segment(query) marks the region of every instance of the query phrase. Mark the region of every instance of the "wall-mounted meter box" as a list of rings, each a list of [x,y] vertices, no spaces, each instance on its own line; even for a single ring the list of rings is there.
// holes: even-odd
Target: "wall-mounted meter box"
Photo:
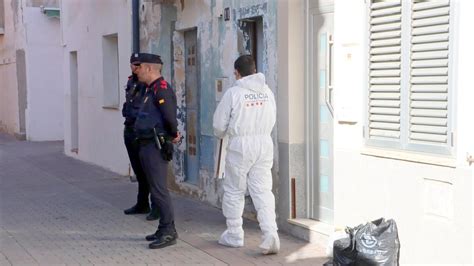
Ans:
[[[228,89],[229,86],[227,77],[219,77],[221,78],[216,78],[215,83],[215,89],[216,101],[220,101],[226,89]]]

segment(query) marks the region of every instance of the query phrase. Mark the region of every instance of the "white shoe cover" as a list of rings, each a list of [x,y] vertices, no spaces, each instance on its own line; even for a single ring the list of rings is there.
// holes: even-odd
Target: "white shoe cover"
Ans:
[[[264,238],[263,242],[261,243],[259,247],[262,249],[262,253],[265,255],[274,254],[278,253],[280,249],[280,241],[277,233],[273,234],[271,234],[265,237]]]
[[[230,233],[229,230],[227,230],[223,232],[219,239],[218,243],[225,246],[234,247],[242,247],[244,244],[244,233],[242,229],[240,233]]]

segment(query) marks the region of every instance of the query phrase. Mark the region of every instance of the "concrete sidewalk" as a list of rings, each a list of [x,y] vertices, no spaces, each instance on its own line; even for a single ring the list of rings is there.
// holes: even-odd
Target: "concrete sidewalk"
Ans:
[[[245,248],[229,248],[218,245],[217,240],[220,234],[225,228],[225,221],[220,210],[200,202],[178,196],[173,196],[177,229],[180,237],[177,245],[158,250],[149,250],[143,236],[156,230],[157,222],[149,222],[145,220],[145,215],[125,216],[122,210],[133,205],[136,194],[136,183],[131,183],[128,179],[101,168],[66,157],[62,151],[63,147],[62,142],[33,142],[17,141],[5,135],[0,135],[0,265],[53,265],[102,264],[115,265],[119,264],[190,265],[200,264],[213,265],[252,265],[259,264],[279,265],[293,263],[303,265],[321,265],[328,260],[324,256],[324,248],[281,233],[282,249],[279,255],[264,256],[259,254],[260,233],[257,223],[245,219]]]

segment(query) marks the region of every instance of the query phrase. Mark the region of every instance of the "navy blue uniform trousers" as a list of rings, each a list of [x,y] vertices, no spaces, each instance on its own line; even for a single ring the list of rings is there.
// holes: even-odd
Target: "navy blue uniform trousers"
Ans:
[[[140,149],[139,153],[141,162],[148,182],[150,186],[151,198],[152,203],[160,209],[160,217],[158,229],[159,230],[164,233],[170,233],[175,231],[174,222],[174,212],[167,184],[168,161],[164,160],[160,152],[153,141],[151,141],[144,144],[140,144]]]
[[[133,170],[137,178],[138,186],[137,205],[141,208],[149,207],[149,196],[150,194],[149,185],[139,157],[139,145],[136,140],[136,135],[133,128],[125,127],[124,132],[124,140],[127,151],[130,161]]]

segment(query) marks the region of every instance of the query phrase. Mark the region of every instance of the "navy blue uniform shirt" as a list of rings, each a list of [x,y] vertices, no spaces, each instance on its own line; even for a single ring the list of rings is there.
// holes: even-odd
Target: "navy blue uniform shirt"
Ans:
[[[138,81],[137,75],[130,75],[126,87],[125,93],[126,99],[124,103],[123,102],[122,113],[123,117],[125,117],[125,122],[123,123],[127,126],[133,126],[137,117],[143,102],[143,98],[145,94],[146,90],[146,84]]]
[[[165,81],[163,77],[161,77],[154,81],[147,87],[142,106],[139,113],[135,124],[135,128],[139,138],[150,138],[154,127],[159,133],[164,133],[173,138],[177,137],[178,132],[177,127],[177,102],[175,93],[169,83]]]

